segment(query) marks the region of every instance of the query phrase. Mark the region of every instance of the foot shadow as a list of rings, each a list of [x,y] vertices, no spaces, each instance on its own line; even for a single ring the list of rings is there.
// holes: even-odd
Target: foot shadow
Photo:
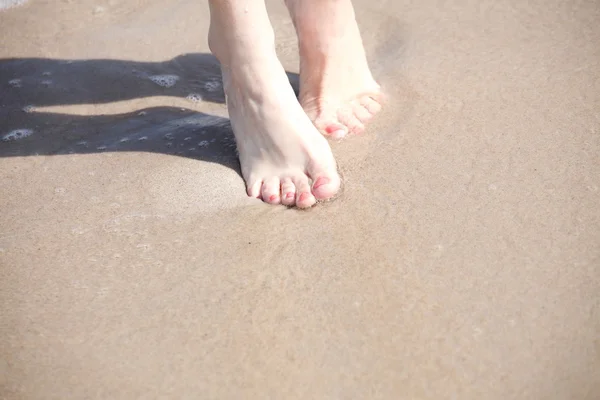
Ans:
[[[36,58],[0,59],[0,157],[77,154],[126,151],[162,153],[216,163],[232,168],[240,174],[234,138],[228,118],[197,111],[200,108],[213,108],[225,103],[220,65],[213,55],[196,53],[182,55],[164,62],[141,62],[122,60],[59,60]],[[74,107],[80,112],[74,113],[52,112],[47,109],[58,106]],[[298,74],[288,73],[291,85],[298,94]],[[145,104],[135,104],[142,98]]]

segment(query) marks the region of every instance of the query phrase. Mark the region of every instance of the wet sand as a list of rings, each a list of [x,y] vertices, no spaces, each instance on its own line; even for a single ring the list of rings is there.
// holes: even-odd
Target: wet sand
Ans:
[[[332,144],[344,178],[344,191],[338,199],[306,211],[269,206],[246,197],[225,108],[218,66],[207,47],[208,9],[204,1],[184,0],[167,5],[158,0],[34,1],[0,12],[0,137],[0,236],[0,397],[8,399],[129,399],[140,398],[241,399],[596,399],[600,397],[600,35],[600,5],[594,1],[354,1],[374,72],[390,97],[388,107],[363,136]],[[298,63],[294,31],[281,1],[268,1],[281,58],[294,85],[297,81]]]

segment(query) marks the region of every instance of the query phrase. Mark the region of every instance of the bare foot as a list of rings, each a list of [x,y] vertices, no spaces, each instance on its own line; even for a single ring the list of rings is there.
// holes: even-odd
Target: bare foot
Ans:
[[[373,78],[369,68],[353,8],[350,0],[285,0],[295,25],[298,35],[300,50],[300,103],[317,128],[325,135],[334,138],[340,138],[350,133],[362,133],[367,122],[380,111],[383,101],[383,97],[380,87]]]
[[[297,101],[283,69],[273,53],[273,59],[255,65],[256,71],[252,79],[243,72],[237,71],[230,67],[223,67],[223,78],[229,113],[238,148],[242,172],[247,185],[247,194],[271,204],[295,205],[301,208],[311,207],[319,199],[328,199],[338,191],[340,184],[335,161],[329,146],[325,139],[315,128]],[[269,71],[268,66],[271,62],[273,69],[280,71]],[[253,68],[250,64],[245,68]]]
[[[333,155],[327,141],[315,128],[297,100],[283,68],[277,58],[273,43],[273,34],[262,2],[254,2],[251,10],[246,9],[237,10],[239,2],[235,0],[223,9],[221,2],[211,2],[211,29],[209,40],[212,51],[220,61],[222,66],[224,86],[230,118],[238,148],[242,174],[246,182],[248,195],[272,204],[295,205],[300,208],[306,208],[315,204],[317,200],[329,199],[339,190],[340,180]],[[227,21],[215,25],[215,20],[226,17]],[[264,31],[257,33],[257,25]]]

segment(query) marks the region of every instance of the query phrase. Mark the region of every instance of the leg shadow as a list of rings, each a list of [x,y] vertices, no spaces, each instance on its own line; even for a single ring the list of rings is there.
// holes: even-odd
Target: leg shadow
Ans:
[[[121,60],[58,60],[35,58],[13,59],[0,59],[0,157],[75,154],[122,151],[163,153],[221,164],[239,171],[235,142],[228,119],[196,110],[204,105],[225,103],[220,67],[216,58],[209,54],[186,54],[164,62],[141,62]],[[125,110],[120,108],[120,102],[155,97],[159,103],[166,98],[177,99],[182,106],[160,106]],[[71,114],[45,111],[49,107],[79,105],[92,112],[99,105],[110,105],[112,113]],[[291,83],[298,94],[298,75],[293,73],[287,73]]]

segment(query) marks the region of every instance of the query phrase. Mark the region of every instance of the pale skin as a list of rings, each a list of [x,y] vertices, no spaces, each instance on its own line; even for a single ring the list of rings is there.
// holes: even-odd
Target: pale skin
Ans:
[[[241,168],[249,196],[261,199],[266,203],[309,208],[319,200],[326,200],[335,196],[341,185],[335,161],[326,137],[337,138],[364,131],[365,125],[381,108],[382,97],[379,85],[374,81],[368,66],[351,0],[285,0],[299,38],[300,60],[300,95],[299,102],[275,53],[274,35],[263,0],[209,0],[211,15],[209,46],[221,64],[229,114],[239,153]]]

